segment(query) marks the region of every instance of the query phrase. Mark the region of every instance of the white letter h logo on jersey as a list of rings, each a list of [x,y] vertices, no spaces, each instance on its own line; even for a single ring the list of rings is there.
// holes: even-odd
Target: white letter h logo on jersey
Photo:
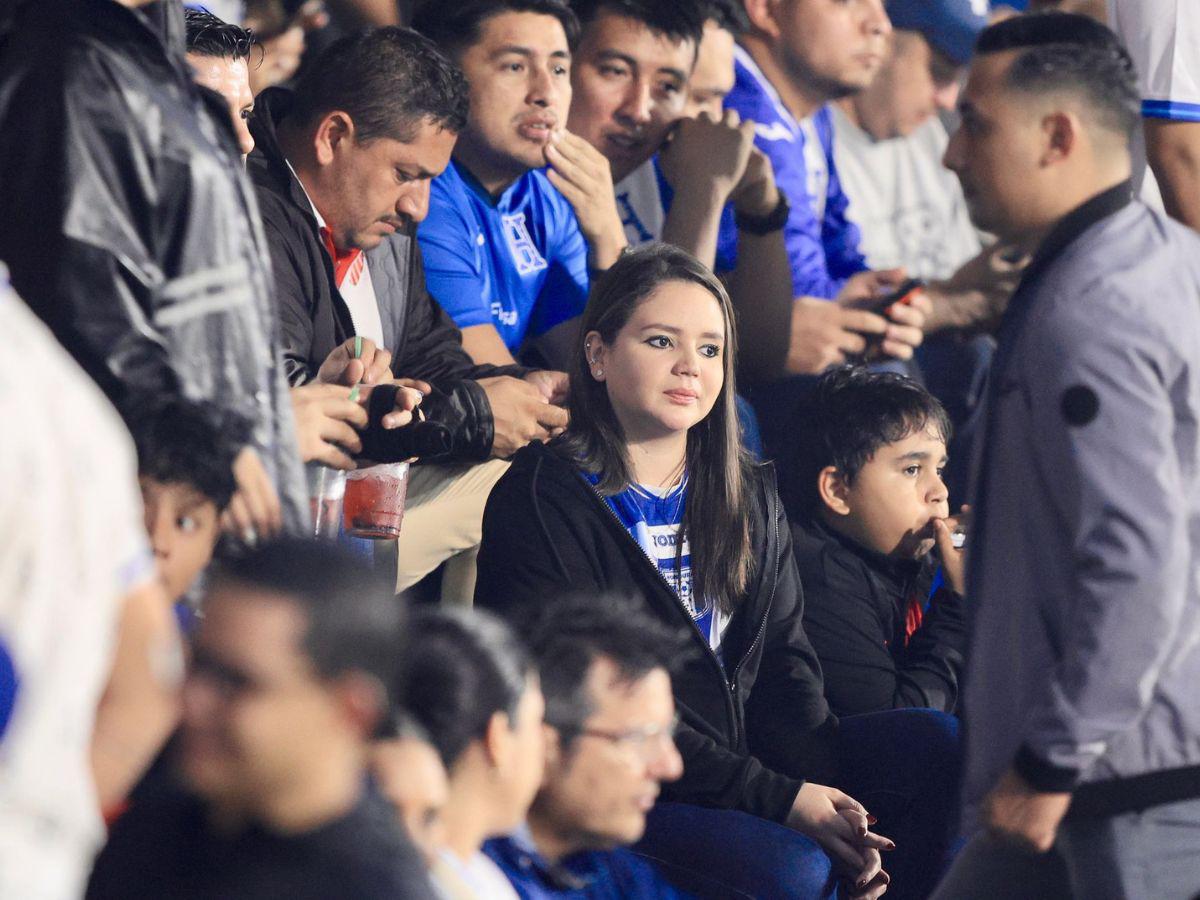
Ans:
[[[524,213],[515,213],[502,216],[505,236],[519,275],[524,276],[547,268],[547,263],[534,244],[526,226]]]

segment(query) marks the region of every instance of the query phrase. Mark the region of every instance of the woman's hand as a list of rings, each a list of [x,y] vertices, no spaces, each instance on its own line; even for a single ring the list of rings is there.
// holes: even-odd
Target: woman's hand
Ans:
[[[837,789],[808,782],[798,792],[786,825],[814,839],[832,858],[836,866],[854,884],[852,896],[866,900],[880,896],[887,888],[886,876],[879,878],[882,872],[880,850],[894,850],[894,842],[869,830],[871,819],[860,803]]]

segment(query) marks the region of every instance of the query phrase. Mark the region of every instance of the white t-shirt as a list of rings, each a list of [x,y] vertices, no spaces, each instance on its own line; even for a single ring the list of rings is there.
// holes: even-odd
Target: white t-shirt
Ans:
[[[443,896],[457,900],[468,896],[481,900],[519,900],[519,896],[499,866],[481,851],[475,853],[466,863],[450,851],[442,849],[432,869],[433,883]]]
[[[653,241],[661,240],[665,223],[666,213],[653,158],[650,158],[614,186],[614,192],[618,210],[629,245],[635,247]]]
[[[849,199],[848,217],[859,227],[862,235],[860,247],[871,270],[905,266],[910,276],[929,280],[946,278],[982,250],[979,237],[971,223],[958,179],[941,163],[949,138],[940,120],[934,117],[907,137],[876,141],[855,123],[836,105],[832,103],[836,139],[834,143],[835,162],[844,191]]]
[[[109,402],[53,339],[52,335],[12,291],[0,265],[0,331],[5,337],[5,352],[0,355],[0,422],[6,423],[0,445],[0,637],[11,654],[19,681],[10,725],[0,745],[0,898],[78,898],[104,833],[88,757],[96,708],[109,674],[122,601],[130,590],[153,576],[153,563],[144,529],[133,445]]]
[[[1108,23],[1128,49],[1137,69],[1143,117],[1182,121],[1200,121],[1200,2],[1196,0],[1108,0]],[[1157,186],[1142,185],[1147,172],[1144,138],[1140,131],[1135,136],[1133,148],[1135,186],[1146,195],[1157,196]]]
[[[365,252],[359,252],[356,258],[337,285],[338,291],[348,308],[356,335],[372,340],[377,347],[384,348],[382,320]],[[325,229],[327,225],[289,161],[288,166],[308,200],[319,229]]]

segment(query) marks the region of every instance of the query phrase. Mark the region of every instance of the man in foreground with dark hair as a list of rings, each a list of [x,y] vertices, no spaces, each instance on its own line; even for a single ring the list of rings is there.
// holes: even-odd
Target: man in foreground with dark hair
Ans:
[[[784,826],[742,813],[663,801],[660,794],[683,774],[683,762],[674,738],[679,715],[673,698],[671,669],[689,665],[685,636],[653,618],[630,601],[609,595],[553,599],[535,610],[514,610],[514,616],[540,671],[547,730],[546,771],[524,828],[511,837],[487,842],[484,850],[502,867],[522,897],[614,897],[665,900],[681,897],[826,897],[835,888],[829,859],[816,843]],[[862,895],[879,896],[882,885]]]
[[[401,832],[390,807],[365,780],[366,744],[388,711],[388,693],[402,665],[403,607],[377,577],[333,546],[289,540],[269,545],[223,567],[217,574],[196,639],[183,694],[183,720],[176,751],[183,788],[171,787],[138,801],[115,826],[94,870],[88,897],[259,898],[432,898],[419,855]]]
[[[1010,19],[983,32],[960,105],[962,122],[945,155],[960,179],[975,225],[1036,252],[1004,320],[986,402],[981,469],[977,473],[967,595],[974,617],[964,700],[968,720],[965,796],[969,825],[979,817],[987,830],[968,845],[936,896],[944,898],[1109,897],[1187,900],[1200,890],[1196,851],[1200,844],[1200,549],[1200,446],[1195,439],[1200,403],[1200,240],[1193,231],[1131,200],[1130,136],[1140,123],[1135,69],[1112,32],[1083,16],[1047,14]]]
[[[248,168],[257,188],[272,256],[288,376],[294,386],[322,382],[349,386],[360,381],[374,384],[361,449],[366,458],[382,461],[420,456],[424,464],[410,472],[403,540],[399,542],[398,590],[407,588],[447,559],[456,559],[451,577],[443,580],[443,597],[469,600],[473,589],[473,548],[478,544],[483,503],[505,466],[488,458],[508,456],[533,438],[549,436],[540,424],[550,407],[536,371],[476,365],[463,349],[459,332],[428,292],[414,230],[428,211],[430,180],[444,169],[466,117],[467,93],[460,72],[427,40],[407,29],[383,28],[346,37],[328,47],[292,90],[273,88],[261,93],[250,125],[257,144]],[[383,417],[404,406],[404,394],[418,389],[424,421],[391,430]]]
[[[486,842],[484,851],[501,867],[522,897],[548,898],[573,895],[584,886],[588,897],[667,898],[684,897],[653,866],[626,849],[643,836],[646,819],[663,783],[676,780],[682,773],[683,762],[674,743],[675,709],[668,668],[673,650],[683,645],[679,637],[631,606],[600,597],[553,603],[542,609],[523,634],[540,672],[546,707],[546,771],[528,815],[527,827],[512,836]]]

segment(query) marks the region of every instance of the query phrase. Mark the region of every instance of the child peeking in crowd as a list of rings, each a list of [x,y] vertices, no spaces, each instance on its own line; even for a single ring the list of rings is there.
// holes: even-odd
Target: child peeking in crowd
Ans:
[[[211,559],[221,532],[221,517],[230,503],[236,488],[232,468],[239,446],[236,431],[209,403],[174,400],[139,410],[133,424],[146,527],[161,580],[186,632],[189,615],[186,596]]]
[[[844,366],[823,375],[807,405],[790,505],[794,545],[805,597],[804,627],[821,661],[827,699],[837,715],[851,715],[901,707],[926,707],[954,712],[966,645],[962,552],[955,547],[960,521],[949,517],[948,492],[942,479],[951,427],[943,405],[916,382],[900,375]]]

